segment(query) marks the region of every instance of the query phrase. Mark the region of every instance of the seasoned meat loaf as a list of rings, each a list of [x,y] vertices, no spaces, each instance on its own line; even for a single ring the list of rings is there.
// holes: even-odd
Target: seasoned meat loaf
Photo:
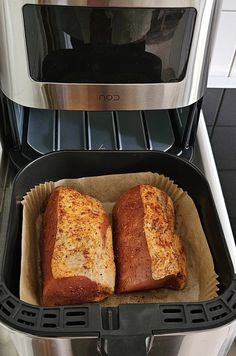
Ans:
[[[113,293],[115,281],[115,270],[111,228],[108,217],[101,203],[95,199],[70,188],[60,186],[53,191],[49,198],[43,220],[43,225],[40,244],[41,256],[42,284],[43,284],[42,299],[42,304],[46,306],[84,303],[102,300]]]
[[[175,222],[173,202],[169,196],[164,192],[150,185],[139,185],[129,190],[122,195],[113,208],[114,242],[116,265],[117,270],[116,289],[117,293],[137,291],[147,289],[153,289],[162,287],[176,289],[184,289],[186,282],[186,258],[182,246],[180,238],[175,232]]]

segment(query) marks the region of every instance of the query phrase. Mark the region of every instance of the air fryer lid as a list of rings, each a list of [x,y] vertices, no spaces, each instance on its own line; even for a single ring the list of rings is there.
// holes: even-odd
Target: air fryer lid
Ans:
[[[119,345],[124,347],[124,355],[132,354],[135,340],[138,335],[144,344],[145,337],[153,334],[170,333],[207,329],[223,325],[235,319],[236,313],[236,279],[224,236],[219,221],[209,186],[205,178],[198,169],[188,162],[177,157],[160,152],[91,151],[87,152],[73,151],[61,151],[46,155],[31,163],[18,174],[14,182],[8,225],[8,231],[3,243],[3,258],[1,262],[0,287],[0,320],[5,324],[19,331],[39,336],[67,336],[74,337],[95,335],[106,341],[102,346],[107,345],[109,354],[115,355],[113,345]],[[108,174],[137,172],[148,171],[157,172],[171,178],[192,197],[198,210],[203,228],[205,232],[214,261],[216,272],[219,276],[220,287],[219,296],[211,301],[192,303],[185,303],[122,305],[116,308],[103,308],[98,304],[91,304],[79,306],[65,306],[50,308],[32,306],[19,300],[20,249],[21,243],[21,225],[22,211],[20,202],[25,193],[38,184],[51,180],[55,181],[64,178],[75,178]],[[140,354],[144,354],[141,347],[137,341],[136,350],[139,345]],[[120,347],[118,352],[123,352]]]

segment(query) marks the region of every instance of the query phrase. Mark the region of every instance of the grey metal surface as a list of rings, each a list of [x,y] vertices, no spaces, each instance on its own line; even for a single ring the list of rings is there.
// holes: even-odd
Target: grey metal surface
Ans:
[[[7,97],[16,102],[28,107],[79,110],[139,110],[176,108],[190,105],[202,97],[206,85],[210,48],[210,41],[215,5],[220,4],[215,0],[122,0],[92,0],[42,0],[0,0],[0,56],[1,68],[0,81],[1,89]],[[122,7],[151,7],[155,8],[162,7],[195,7],[198,13],[189,58],[188,66],[185,77],[181,82],[175,83],[141,84],[74,84],[37,82],[32,80],[29,75],[27,51],[26,47],[22,9],[25,4],[89,6]]]
[[[163,335],[155,336],[153,342],[152,347],[150,351],[149,356],[156,356],[160,355],[169,356],[197,356],[201,355],[214,356],[225,356],[228,352],[233,341],[236,335],[236,324],[234,323],[224,327],[206,331],[205,332],[185,333],[181,333],[173,335]]]
[[[216,329],[191,333],[181,333],[169,335],[155,335],[147,344],[148,356],[156,356],[160,355],[169,356],[197,356],[201,355],[214,356],[226,356],[235,337],[236,324],[235,322]],[[98,348],[98,340],[96,337],[72,338],[39,338],[17,332],[0,325],[0,352],[1,356],[96,356],[100,355]]]
[[[33,337],[15,332],[11,330],[0,327],[0,355],[3,356],[97,356],[101,355],[97,349],[97,338],[93,337],[89,338],[86,337],[82,338],[39,338]]]

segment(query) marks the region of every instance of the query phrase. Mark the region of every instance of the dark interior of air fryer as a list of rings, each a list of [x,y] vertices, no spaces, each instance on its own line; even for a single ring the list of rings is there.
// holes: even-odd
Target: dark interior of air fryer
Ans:
[[[9,218],[7,222],[7,233],[4,240],[3,253],[0,269],[0,316],[4,317],[15,328],[25,331],[30,330],[38,335],[71,335],[71,333],[92,333],[104,330],[122,329],[127,334],[127,325],[135,325],[141,328],[144,324],[143,320],[136,321],[140,314],[144,316],[148,326],[150,316],[158,310],[159,315],[150,330],[163,330],[175,331],[180,327],[190,330],[213,327],[217,323],[223,323],[226,319],[231,320],[236,304],[234,272],[231,260],[208,183],[200,171],[190,163],[193,155],[201,101],[185,108],[168,110],[119,112],[88,112],[32,109],[15,104],[4,97],[3,102],[4,111],[3,118],[5,143],[15,170],[19,172],[16,176],[12,186]],[[51,180],[56,181],[63,178],[75,178],[146,171],[156,172],[171,178],[178,186],[187,191],[194,201],[210,248],[219,282],[219,298],[210,301],[195,303],[183,303],[121,305],[117,308],[105,308],[96,303],[85,306],[68,306],[44,308],[30,305],[19,300],[19,287],[21,256],[22,212],[21,198],[34,186]],[[55,319],[48,321],[49,315]],[[119,321],[124,326],[118,328]],[[39,323],[39,314],[43,316]],[[89,315],[93,315],[93,319],[89,320]],[[112,325],[108,323],[112,318]]]
[[[171,110],[139,111],[125,111],[89,112],[77,111],[45,110],[26,108],[12,102],[5,98],[3,102],[5,111],[5,129],[7,132],[6,138],[11,158],[18,169],[31,161],[49,152],[72,149],[79,150],[100,150],[104,151],[109,150],[137,150],[142,151],[157,150],[174,154],[179,155],[184,153],[188,160],[192,155],[192,146],[197,126],[198,119],[198,115],[201,105],[201,100],[191,106],[183,108]],[[188,150],[183,153],[185,146],[188,146]]]

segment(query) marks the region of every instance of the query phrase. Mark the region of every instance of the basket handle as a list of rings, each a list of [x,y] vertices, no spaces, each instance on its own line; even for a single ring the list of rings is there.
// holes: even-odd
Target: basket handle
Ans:
[[[142,336],[111,336],[103,337],[101,338],[100,347],[100,351],[102,356],[147,356],[146,336],[140,335]]]

